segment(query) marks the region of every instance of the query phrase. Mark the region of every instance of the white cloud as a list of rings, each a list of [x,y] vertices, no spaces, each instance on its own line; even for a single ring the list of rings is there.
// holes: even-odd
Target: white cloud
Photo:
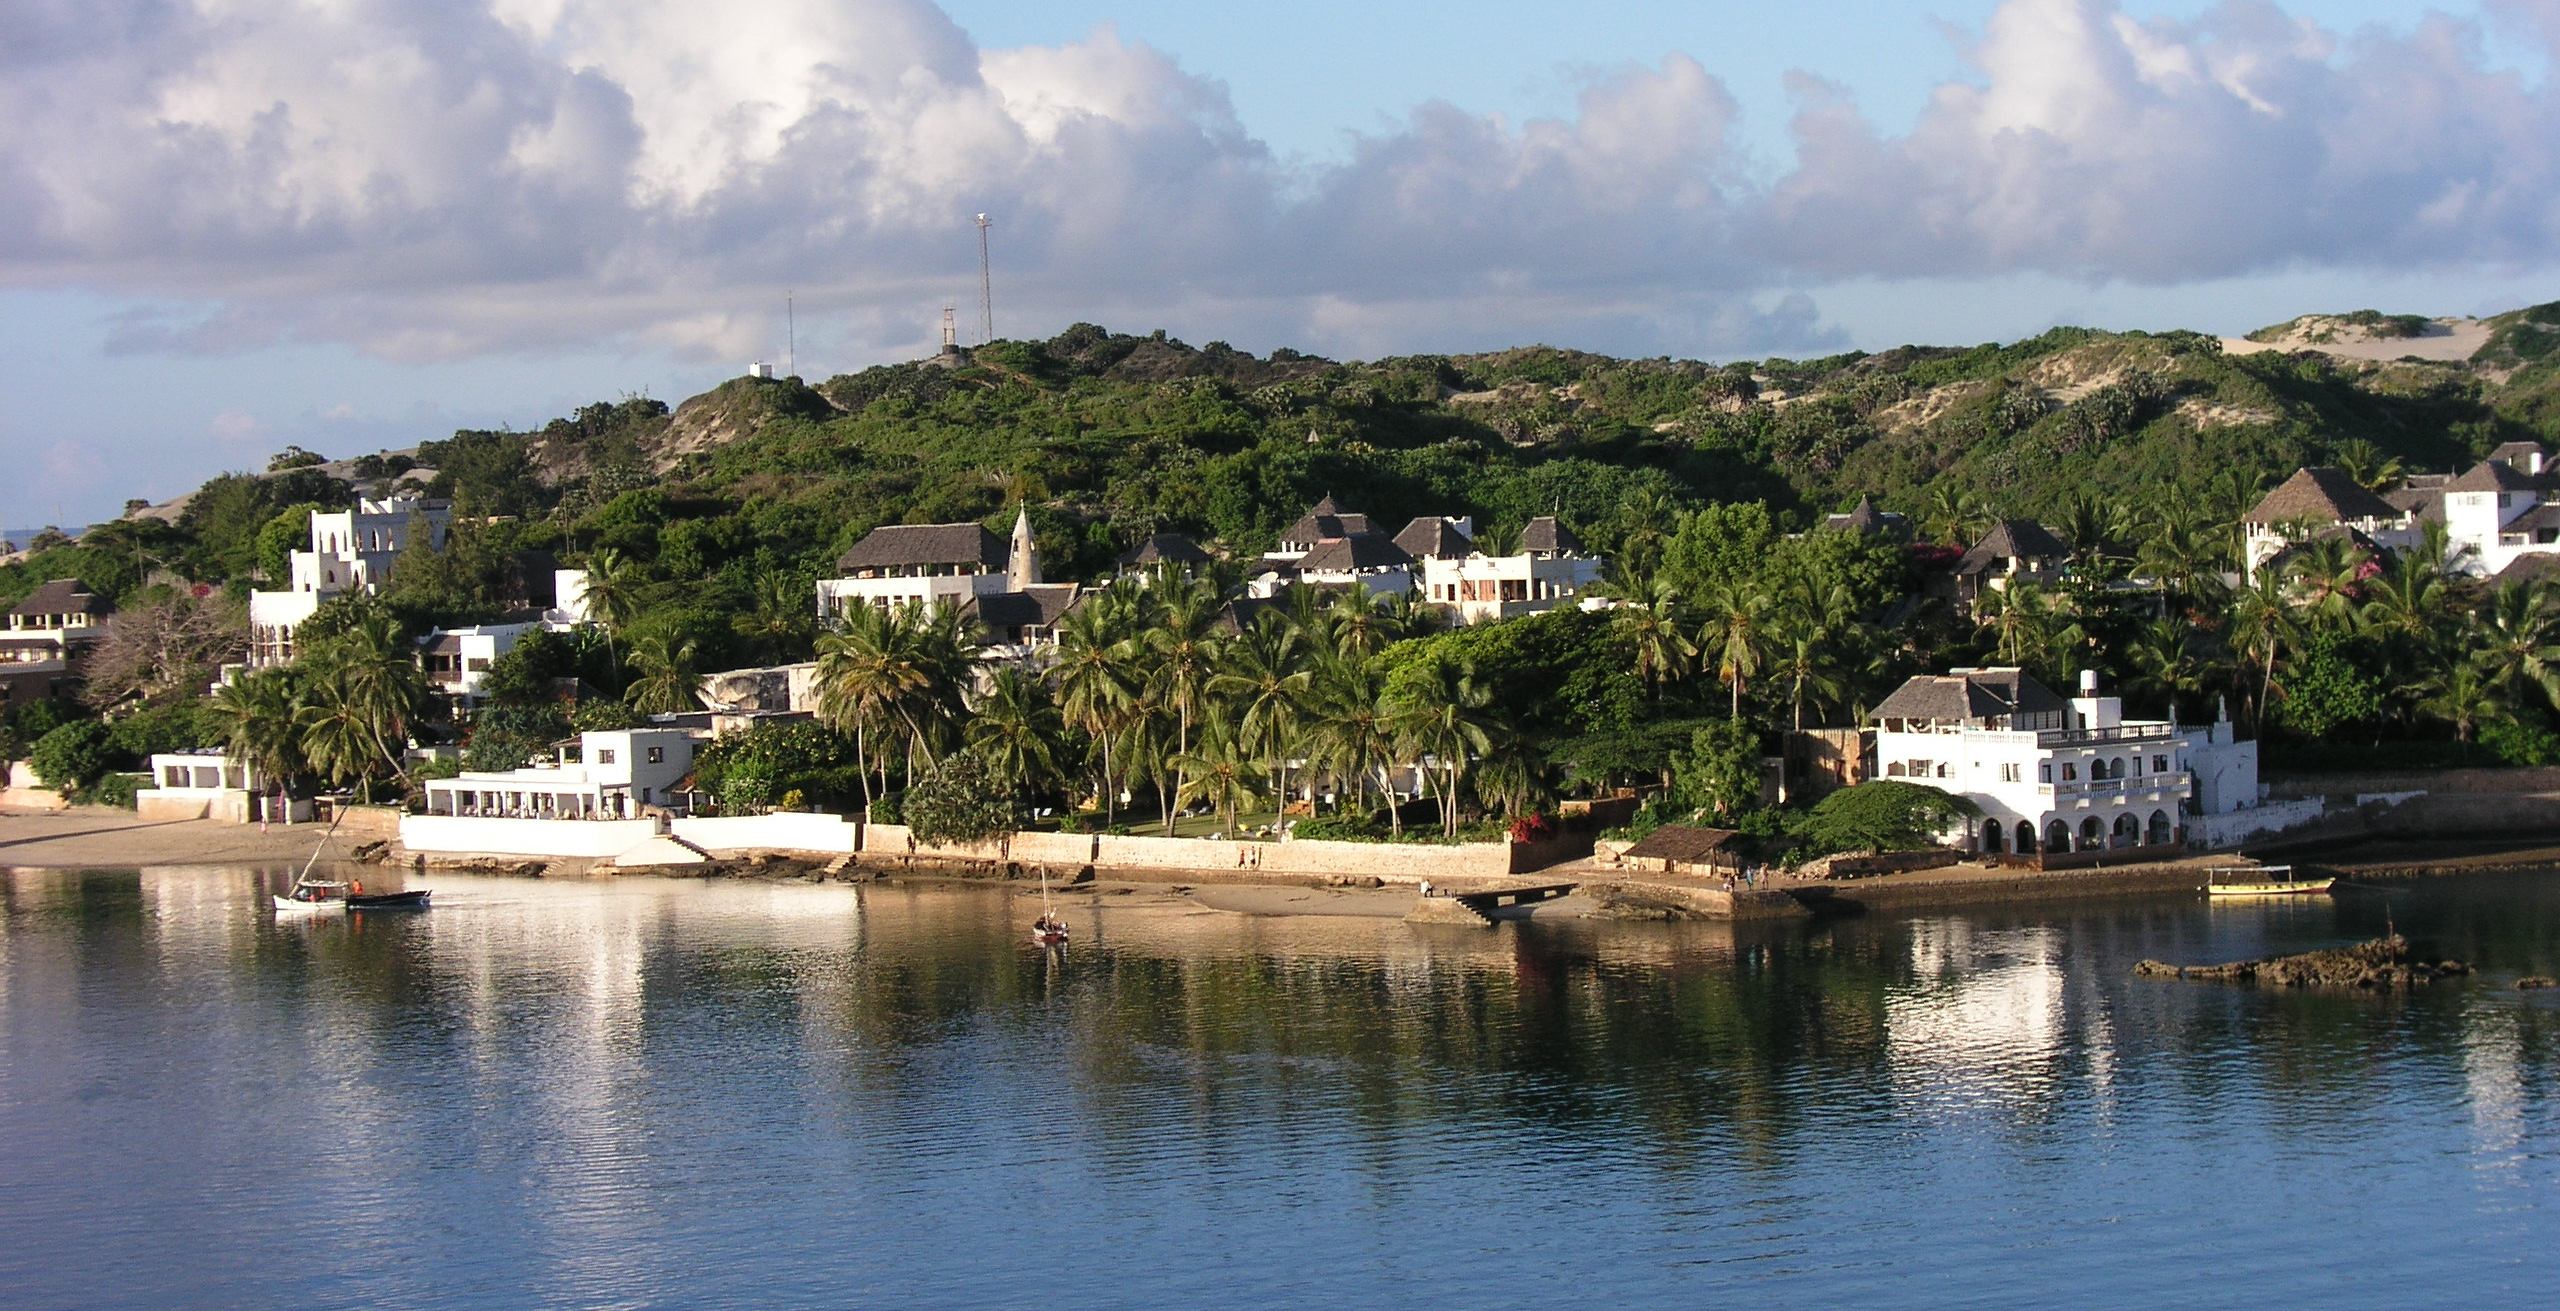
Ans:
[[[1755,161],[1733,143],[1734,99],[1698,62],[1682,54],[1593,76],[1571,118],[1510,122],[1434,101],[1329,165],[1279,161],[1240,124],[1222,85],[1106,28],[1066,46],[984,51],[924,0],[482,0],[482,4],[380,0],[17,0],[0,20],[0,281],[109,290],[173,305],[116,326],[119,349],[227,349],[299,336],[414,360],[614,342],[738,362],[773,349],[765,308],[788,286],[849,340],[922,340],[936,303],[974,285],[972,212],[995,213],[1003,325],[1197,307],[1321,347],[1590,330],[1706,351],[1830,341],[1800,290],[1834,279],[2037,274],[2161,284],[2293,268],[2547,261],[2560,215],[2560,113],[2549,89],[2488,69],[2473,25],[2434,15],[2401,32],[2328,33],[2267,3],[2237,0],[2186,24],[2134,18],[2106,0],[2008,0],[1971,50],[1976,79],[1941,87],[1911,133],[1887,136],[1861,119],[1846,91],[1803,77],[1795,162]],[[2548,44],[2560,0],[2496,0],[2499,21]]]

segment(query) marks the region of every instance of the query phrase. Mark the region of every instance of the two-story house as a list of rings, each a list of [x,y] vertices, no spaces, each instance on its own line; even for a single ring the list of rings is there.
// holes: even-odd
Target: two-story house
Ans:
[[[251,592],[249,666],[260,669],[286,664],[294,657],[293,630],[328,600],[346,592],[371,593],[386,581],[401,552],[416,544],[431,550],[442,550],[451,518],[450,502],[406,494],[379,499],[361,498],[351,511],[313,513],[310,524],[310,550],[290,552],[288,586],[284,590]]]
[[[665,806],[674,800],[673,788],[690,773],[698,741],[691,730],[672,727],[647,727],[582,733],[575,763],[562,757],[549,764],[504,771],[466,771],[454,778],[429,780],[425,783],[428,815],[571,820],[637,817],[644,806]]]

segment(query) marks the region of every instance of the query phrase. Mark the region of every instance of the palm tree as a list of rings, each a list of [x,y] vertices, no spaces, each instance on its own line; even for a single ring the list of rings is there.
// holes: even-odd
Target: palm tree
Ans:
[[[1835,703],[1846,695],[1846,680],[1841,676],[1839,663],[1844,644],[1832,638],[1827,630],[1805,627],[1796,629],[1783,648],[1778,662],[1770,673],[1788,689],[1794,730],[1803,731],[1806,705],[1810,702],[1818,707]]]
[[[854,738],[867,818],[873,799],[870,762],[867,750],[870,733],[887,721],[886,705],[895,690],[887,676],[882,656],[891,615],[876,607],[862,604],[839,615],[836,628],[818,638],[815,680],[818,720]]]
[[[2512,707],[2526,702],[2528,689],[2538,690],[2545,705],[2560,704],[2560,630],[2555,620],[2555,595],[2548,583],[2511,581],[2492,592],[2467,644],[2476,654],[2493,687]]]
[[[1485,725],[1491,693],[1478,682],[1472,664],[1438,658],[1400,684],[1389,706],[1391,728],[1397,738],[1420,758],[1438,761],[1434,790],[1440,794],[1443,834],[1454,837],[1458,827],[1457,805],[1465,772],[1491,745]]]
[[[1317,667],[1315,696],[1319,714],[1317,740],[1320,755],[1340,786],[1354,783],[1364,792],[1373,776],[1384,792],[1394,833],[1401,835],[1401,821],[1391,776],[1394,760],[1394,734],[1382,702],[1383,682],[1372,660],[1350,660],[1337,655],[1321,661]]]
[[[1728,718],[1739,719],[1739,700],[1749,680],[1759,672],[1768,638],[1767,629],[1771,604],[1768,594],[1749,581],[1737,580],[1717,586],[1709,601],[1709,621],[1701,647],[1714,654],[1720,680],[1726,682],[1732,692]]]
[[[645,579],[641,567],[615,548],[603,547],[591,554],[586,572],[584,603],[586,613],[605,630],[608,642],[609,657],[618,669],[619,659],[612,646],[616,637],[640,616],[642,607],[641,590]]]
[[[1323,613],[1323,628],[1325,639],[1333,654],[1346,659],[1367,660],[1401,635],[1375,595],[1362,586],[1335,595]]]
[[[2472,661],[2465,660],[2454,663],[2428,680],[2423,687],[2425,695],[2419,703],[2421,709],[2451,723],[2455,729],[2458,742],[2470,743],[2476,724],[2500,718],[2504,714],[2493,676]]]
[[[294,671],[278,668],[242,674],[216,689],[210,699],[210,709],[223,730],[226,757],[244,766],[286,801],[285,814],[290,823],[290,781],[305,768],[300,728],[296,719],[298,696]]]
[[[644,715],[683,713],[700,707],[696,694],[702,680],[696,667],[698,648],[695,639],[676,640],[661,631],[643,636],[634,642],[631,664],[643,674],[626,689],[626,699],[635,711]]]
[[[1962,548],[1972,543],[1972,528],[1984,518],[1983,506],[1975,496],[1961,490],[1951,482],[1941,481],[1931,489],[1920,523],[1930,540]]]
[[[1304,634],[1282,614],[1267,610],[1258,615],[1253,625],[1225,648],[1224,668],[1210,682],[1211,693],[1231,707],[1237,744],[1269,761],[1269,776],[1284,818],[1288,800],[1288,767],[1314,677]]]
[[[964,731],[967,744],[1010,788],[1017,801],[1041,793],[1057,775],[1064,728],[1063,719],[1043,680],[1018,667],[1005,667],[993,674]]]
[[[1109,824],[1119,789],[1112,756],[1116,732],[1137,696],[1138,673],[1127,658],[1132,605],[1108,587],[1066,613],[1059,623],[1056,674],[1059,705],[1065,722],[1086,735],[1099,768],[1096,791]]]
[[[1186,807],[1198,800],[1217,806],[1224,817],[1224,833],[1232,839],[1239,833],[1241,807],[1255,795],[1253,784],[1260,768],[1227,725],[1213,723],[1203,735],[1198,750],[1178,754],[1173,762],[1183,779],[1178,803]]]
[[[343,785],[370,778],[382,746],[354,684],[345,669],[330,668],[321,670],[307,683],[294,720],[302,742],[302,750],[309,768],[331,783]]]
[[[2149,622],[2124,649],[2124,655],[2135,673],[2131,683],[2137,691],[2156,694],[2167,707],[2167,717],[2176,723],[2179,698],[2201,686],[2203,665],[2196,652],[2193,629],[2182,619],[2166,616]]]
[[[1218,657],[1217,629],[1221,599],[1206,582],[1185,574],[1167,574],[1149,591],[1154,602],[1152,622],[1143,632],[1142,643],[1152,662],[1153,689],[1159,702],[1177,718],[1176,754],[1189,755],[1194,725],[1204,709],[1209,681],[1216,672]]]
[[[814,630],[811,590],[804,579],[781,571],[769,571],[758,576],[753,589],[753,610],[734,617],[732,625],[737,634],[754,644],[764,659],[785,662],[805,650]]]
[[[2274,570],[2260,570],[2247,586],[2233,594],[2229,616],[2228,641],[2241,660],[2240,673],[2252,662],[2257,666],[2258,676],[2255,695],[2243,697],[2251,704],[2252,725],[2263,725],[2273,674],[2283,645],[2297,639],[2301,628],[2292,607],[2290,584]]]
[[[1687,633],[1692,618],[1676,587],[1658,578],[1635,602],[1613,610],[1610,625],[1634,649],[1637,673],[1649,690],[1658,694],[1661,685],[1685,676],[1700,650]]]
[[[427,685],[413,646],[388,614],[367,613],[307,654],[315,669],[311,690],[320,691],[353,723],[359,744],[367,748],[366,776],[371,776],[370,760],[377,758],[395,775],[402,769],[401,753],[408,745],[411,725],[428,700]]]

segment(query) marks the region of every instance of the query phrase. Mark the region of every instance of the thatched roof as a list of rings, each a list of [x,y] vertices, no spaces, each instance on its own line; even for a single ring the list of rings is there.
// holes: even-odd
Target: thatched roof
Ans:
[[[1075,584],[1032,585],[1020,591],[975,595],[961,607],[963,613],[989,628],[1000,630],[1028,627],[1053,627],[1078,599],[1080,589]]]
[[[1632,859],[1661,859],[1685,863],[1702,863],[1721,857],[1729,861],[1738,859],[1738,845],[1742,836],[1738,831],[1673,825],[1658,828],[1622,853],[1622,857]]]
[[[2339,469],[2326,467],[2304,468],[2270,492],[2244,518],[2244,522],[2266,524],[2306,519],[2328,522],[2348,522],[2365,519],[2397,519],[2401,512]]]
[[[1131,550],[1122,554],[1118,562],[1124,566],[1148,566],[1158,564],[1199,565],[1209,563],[1212,557],[1189,537],[1177,533],[1160,533],[1151,536]]]
[[[1997,559],[2044,559],[2059,562],[2070,555],[2070,548],[2041,524],[2026,520],[2000,520],[1959,560],[1953,571],[1959,574],[1983,573]]]
[[[839,567],[847,571],[917,566],[981,566],[1000,571],[1007,565],[1008,549],[1006,541],[976,522],[926,525],[889,525],[874,530],[840,557]]]
[[[115,607],[107,600],[94,594],[82,583],[75,579],[53,579],[41,585],[23,601],[8,612],[12,615],[35,617],[82,615],[96,616],[112,613]]]
[[[2448,483],[2443,490],[2448,493],[2530,491],[2538,489],[2537,479],[2508,463],[2492,459],[2481,462]]]
[[[1543,552],[1567,554],[1578,554],[1584,550],[1584,544],[1574,532],[1554,516],[1538,516],[1530,520],[1521,534],[1520,549],[1525,552]]]
[[[2058,695],[2019,669],[1995,668],[1913,677],[1876,706],[1869,717],[1873,720],[1904,719],[1944,721],[1981,720],[2023,713],[2048,713],[2066,710],[2066,704]]]
[[[1372,530],[1367,515],[1344,511],[1328,493],[1297,523],[1280,535],[1279,540],[1285,543],[1314,543]]]
[[[1473,541],[1442,516],[1427,516],[1414,519],[1394,537],[1394,543],[1415,559],[1464,557],[1473,551]]]
[[[1410,567],[1414,562],[1413,557],[1392,539],[1381,533],[1362,531],[1320,542],[1296,563],[1300,573],[1333,572],[1400,567]]]

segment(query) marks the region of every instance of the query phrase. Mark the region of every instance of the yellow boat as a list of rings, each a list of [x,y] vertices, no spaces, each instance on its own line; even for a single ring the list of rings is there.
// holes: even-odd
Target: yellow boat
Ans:
[[[2297,877],[2291,865],[2275,866],[2216,867],[2209,869],[2205,891],[2210,898],[2252,898],[2256,897],[2328,895],[2336,882],[2333,877],[2319,876]]]

